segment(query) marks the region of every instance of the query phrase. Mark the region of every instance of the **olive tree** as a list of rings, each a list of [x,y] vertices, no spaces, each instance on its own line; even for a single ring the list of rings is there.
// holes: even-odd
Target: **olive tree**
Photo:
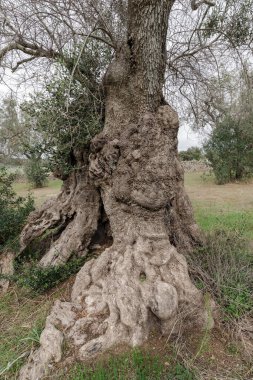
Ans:
[[[210,69],[233,36],[224,36],[223,27],[228,18],[220,17],[213,29],[208,24],[215,4],[209,0],[183,2],[172,0],[64,0],[58,1],[18,0],[11,4],[5,0],[1,3],[3,19],[1,61],[15,71],[24,65],[33,66],[39,60],[60,61],[69,71],[71,76],[85,85],[86,76],[79,67],[74,51],[77,44],[83,53],[88,40],[93,39],[107,45],[113,53],[109,64],[92,85],[102,92],[104,111],[102,131],[94,136],[88,145],[74,151],[75,168],[64,181],[62,191],[55,201],[48,202],[32,215],[21,235],[21,248],[25,249],[32,241],[50,229],[58,233],[39,264],[47,266],[66,262],[74,253],[85,256],[90,246],[103,231],[106,248],[98,257],[87,262],[77,275],[70,302],[57,301],[48,318],[40,340],[41,345],[21,371],[20,379],[38,379],[44,376],[50,362],[61,360],[63,340],[67,339],[74,345],[79,359],[84,360],[118,343],[138,345],[147,339],[152,328],[156,326],[165,334],[175,333],[182,327],[210,327],[210,313],[202,294],[191,282],[184,255],[202,240],[194,219],[192,208],[184,188],[183,171],[177,154],[177,137],[179,122],[178,114],[166,100],[168,86],[164,89],[166,77],[170,78],[171,88],[175,90],[179,81],[179,93],[188,82],[184,95],[191,101],[190,90],[208,76]],[[243,2],[225,2],[219,1],[219,16],[237,14]],[[232,42],[235,50],[239,45]],[[218,54],[214,58],[214,48]],[[169,96],[173,100],[173,90]]]

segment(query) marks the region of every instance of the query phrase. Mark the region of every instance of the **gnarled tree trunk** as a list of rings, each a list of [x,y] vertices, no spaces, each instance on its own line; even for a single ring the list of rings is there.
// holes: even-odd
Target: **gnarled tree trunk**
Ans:
[[[86,184],[92,183],[100,194],[104,209],[110,223],[113,242],[97,259],[88,261],[77,275],[70,302],[57,301],[46,322],[46,326],[41,337],[41,345],[21,371],[20,379],[38,379],[44,375],[49,363],[61,360],[61,345],[65,338],[75,346],[78,358],[84,360],[116,344],[124,342],[133,345],[139,345],[147,339],[152,328],[156,326],[163,333],[177,332],[178,325],[204,327],[210,319],[202,295],[190,281],[185,258],[182,254],[199,242],[200,237],[194,220],[190,203],[183,186],[183,173],[177,154],[178,115],[163,99],[162,90],[164,82],[167,23],[173,1],[163,0],[129,0],[128,17],[128,41],[118,51],[105,76],[106,108],[105,128],[91,143],[89,161],[89,179]],[[98,211],[99,196],[95,195],[93,207]],[[91,200],[87,198],[82,205],[84,211]],[[65,230],[60,239],[64,239]]]
[[[68,177],[63,183],[62,189],[57,199],[51,199],[44,204],[41,208],[30,215],[29,219],[20,236],[20,255],[35,239],[40,238],[40,245],[43,246],[43,240],[50,240],[50,246],[40,260],[40,264],[44,266],[57,265],[67,262],[73,254],[80,256],[86,255],[88,247],[98,227],[98,223],[101,213],[101,204],[100,193],[95,187],[94,182],[89,178],[88,167],[88,150],[78,154],[78,166]],[[48,244],[44,244],[46,249]]]

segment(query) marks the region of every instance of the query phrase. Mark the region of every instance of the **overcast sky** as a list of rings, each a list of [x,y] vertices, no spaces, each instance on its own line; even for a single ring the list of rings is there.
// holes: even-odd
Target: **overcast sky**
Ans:
[[[179,151],[186,150],[191,147],[201,147],[204,139],[204,136],[198,132],[194,132],[191,128],[186,125],[182,125],[179,129],[178,138],[178,147]]]

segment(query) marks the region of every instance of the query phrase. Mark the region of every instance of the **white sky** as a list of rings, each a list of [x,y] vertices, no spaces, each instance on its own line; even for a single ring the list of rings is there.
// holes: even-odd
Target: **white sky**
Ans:
[[[178,138],[178,147],[179,151],[186,150],[191,147],[201,147],[204,139],[204,136],[198,132],[193,131],[190,127],[186,125],[182,125],[179,129]]]

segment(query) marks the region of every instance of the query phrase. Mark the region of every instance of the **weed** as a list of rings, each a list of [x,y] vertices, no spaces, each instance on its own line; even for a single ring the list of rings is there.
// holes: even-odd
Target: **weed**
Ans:
[[[198,249],[189,257],[189,261],[191,268],[192,276],[198,286],[211,293],[216,302],[221,306],[225,316],[224,320],[237,319],[242,317],[253,308],[253,286],[252,282],[253,272],[253,257],[248,251],[247,242],[238,231],[217,230],[207,235],[205,246]]]
[[[55,299],[60,297],[65,291],[66,285],[58,289],[51,295],[43,296],[41,295],[34,298],[29,297],[25,291],[14,287],[7,293],[0,298],[0,378],[7,379],[15,379],[20,368],[26,359],[30,351],[38,346],[41,333],[43,329],[45,320],[49,310]]]
[[[229,342],[227,346],[227,351],[230,355],[234,355],[238,354],[240,350],[239,349],[238,345],[236,343],[230,342]]]
[[[171,369],[169,374],[168,375],[167,380],[195,380],[196,378],[195,374],[190,370],[183,365],[179,363],[176,363]]]

